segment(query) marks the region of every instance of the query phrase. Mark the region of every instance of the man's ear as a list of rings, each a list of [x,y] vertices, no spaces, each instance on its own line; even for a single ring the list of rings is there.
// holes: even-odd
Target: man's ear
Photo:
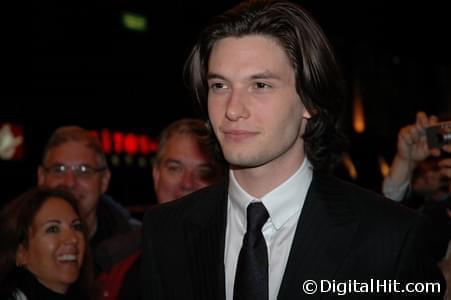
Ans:
[[[104,193],[107,191],[109,184],[111,176],[111,173],[109,169],[108,169],[106,170],[105,170],[102,176],[101,183],[101,192]]]
[[[159,177],[160,173],[159,166],[155,164],[153,164],[152,169],[152,174],[154,186],[155,190],[157,186],[159,181]]]

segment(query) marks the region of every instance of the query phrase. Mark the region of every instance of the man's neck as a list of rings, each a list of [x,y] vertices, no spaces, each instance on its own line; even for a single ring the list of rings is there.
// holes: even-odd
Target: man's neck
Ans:
[[[236,180],[245,191],[254,197],[260,198],[280,185],[293,175],[297,171],[304,161],[304,154],[302,151],[299,155],[295,156],[290,159],[278,159],[261,166],[252,168],[232,168]]]

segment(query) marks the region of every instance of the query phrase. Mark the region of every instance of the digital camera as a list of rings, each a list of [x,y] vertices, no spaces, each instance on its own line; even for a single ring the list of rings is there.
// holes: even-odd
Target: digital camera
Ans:
[[[425,128],[426,134],[428,147],[431,148],[439,148],[447,144],[451,144],[451,121],[445,121],[447,122],[442,122],[432,126]]]

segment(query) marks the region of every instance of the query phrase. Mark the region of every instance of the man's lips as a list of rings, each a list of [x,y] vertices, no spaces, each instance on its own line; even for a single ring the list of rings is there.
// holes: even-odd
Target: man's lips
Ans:
[[[254,131],[245,130],[239,129],[223,129],[222,132],[225,138],[229,140],[236,141],[240,141],[256,136],[258,133]]]

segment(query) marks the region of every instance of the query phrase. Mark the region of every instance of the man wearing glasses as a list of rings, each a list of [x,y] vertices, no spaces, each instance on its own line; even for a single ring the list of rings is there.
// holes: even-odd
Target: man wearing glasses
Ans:
[[[140,225],[139,221],[131,218],[126,209],[105,194],[109,184],[111,174],[99,141],[86,130],[76,126],[65,126],[55,130],[45,146],[41,164],[38,168],[38,185],[48,187],[62,187],[72,192],[77,199],[80,211],[87,228],[92,251],[103,241],[108,240],[114,236],[124,233]]]

